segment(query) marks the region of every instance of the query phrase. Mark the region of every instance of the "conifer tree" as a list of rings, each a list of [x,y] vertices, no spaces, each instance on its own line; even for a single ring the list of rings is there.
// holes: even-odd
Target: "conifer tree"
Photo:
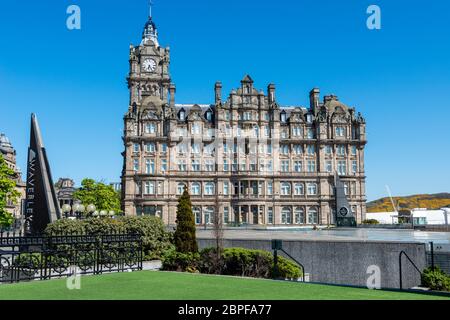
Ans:
[[[174,234],[174,240],[177,252],[187,253],[192,252],[198,252],[198,247],[196,239],[196,234],[195,220],[194,215],[192,211],[192,205],[189,194],[186,188],[185,189],[183,195],[180,197],[177,208],[177,219],[176,221],[177,225],[176,230]]]

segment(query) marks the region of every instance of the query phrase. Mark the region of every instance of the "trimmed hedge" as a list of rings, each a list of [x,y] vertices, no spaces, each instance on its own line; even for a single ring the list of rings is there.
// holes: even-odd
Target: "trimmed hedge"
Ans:
[[[362,220],[362,224],[371,225],[376,225],[380,224],[378,220],[374,219],[367,219],[363,221]]]
[[[216,248],[208,248],[201,251],[200,254],[185,254],[171,251],[164,255],[162,269],[168,271],[196,272],[197,270],[202,273],[209,274],[217,274],[246,277],[265,278],[269,279],[273,277],[273,257],[271,253],[263,250],[253,250],[241,248],[227,248],[223,250],[220,260],[217,261]],[[278,260],[278,267],[279,277],[287,279],[299,279],[302,275],[301,269],[296,264],[285,258],[279,255]]]
[[[425,269],[422,275],[422,285],[429,288],[433,290],[442,291],[449,291],[450,293],[450,276],[448,275],[438,267],[435,267],[433,271],[432,268],[430,268]]]
[[[160,259],[166,250],[173,250],[172,238],[172,234],[166,231],[165,227],[160,218],[148,216],[143,217],[121,217],[116,219],[112,219],[107,217],[103,218],[90,218],[83,220],[77,220],[61,219],[56,221],[48,226],[45,231],[45,235],[104,235],[114,233],[135,233],[140,234],[143,242],[143,250],[144,260],[149,260]]]

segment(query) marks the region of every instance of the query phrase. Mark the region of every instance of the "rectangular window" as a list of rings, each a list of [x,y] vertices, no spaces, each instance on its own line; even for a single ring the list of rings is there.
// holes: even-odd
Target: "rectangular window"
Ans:
[[[249,166],[249,171],[254,172],[258,171],[257,170],[257,165],[255,160],[251,160]]]
[[[162,159],[161,162],[161,172],[163,173],[167,172],[168,164],[167,160],[166,159]]]
[[[272,154],[272,144],[270,143],[268,144],[267,145],[267,154]]]
[[[331,173],[332,171],[332,161],[326,161],[326,171],[327,173]]]
[[[346,154],[345,150],[345,146],[343,145],[338,145],[337,148],[337,155],[342,156],[344,156]]]
[[[273,208],[271,207],[269,207],[268,210],[268,224],[273,224],[274,222],[273,212]]]
[[[294,171],[298,173],[301,172],[302,172],[302,161],[294,161]]]
[[[229,164],[228,160],[224,160],[223,169],[224,172],[228,172],[229,170]]]
[[[307,131],[307,139],[314,139],[314,130],[312,128],[308,128]]]
[[[138,159],[134,159],[133,162],[133,168],[135,172],[138,172],[139,170],[139,161]]]
[[[296,125],[293,129],[293,136],[297,137],[302,136],[302,132],[301,127],[297,126]]]
[[[200,165],[200,160],[192,160],[192,171],[199,172],[201,170]]]
[[[267,163],[267,171],[269,172],[273,172],[274,168],[273,170],[273,160],[269,160]]]
[[[133,152],[135,153],[139,153],[140,149],[140,147],[138,143],[134,143],[133,146]]]
[[[155,160],[151,159],[146,159],[146,174],[154,174],[155,172]]]
[[[161,152],[162,154],[166,154],[168,149],[167,143],[162,143],[161,146]]]
[[[238,170],[238,162],[235,158],[233,161],[232,167],[232,171],[234,172],[237,172]]]
[[[205,171],[210,172],[216,171],[215,170],[214,160],[206,160],[205,163]]]
[[[246,162],[247,161],[243,160],[242,159],[240,167],[240,171],[246,171]]]
[[[289,153],[289,145],[281,145],[280,148],[280,153],[284,155],[288,155]]]
[[[327,155],[331,155],[332,153],[332,149],[331,145],[326,145],[325,150],[325,151]]]
[[[351,148],[351,154],[354,156],[358,155],[357,154],[357,148],[354,144]]]
[[[223,194],[226,196],[230,195],[229,194],[229,184],[228,182],[224,182],[223,187]]]
[[[309,183],[308,186],[308,195],[317,195],[317,184],[315,183]]]
[[[156,133],[156,125],[153,123],[147,123],[145,126],[145,133],[149,134],[153,134]]]
[[[155,149],[155,144],[153,143],[147,143],[146,146],[146,152],[149,153],[154,153],[156,148]]]
[[[352,173],[355,174],[357,173],[357,161],[355,160],[353,161],[352,162]]]
[[[336,137],[344,137],[345,131],[344,127],[336,127],[335,131],[336,133]]]
[[[281,163],[281,172],[289,172],[289,160],[283,160]]]
[[[229,222],[229,207],[224,207],[224,211],[223,220],[225,221],[222,221],[226,224],[230,223]]]
[[[187,165],[185,160],[178,160],[178,171],[181,172],[186,172],[187,170]]]
[[[192,146],[192,153],[196,154],[200,154],[200,150],[201,148],[199,143],[193,143]]]
[[[314,160],[308,160],[307,165],[307,170],[309,173],[316,172],[316,161]]]
[[[267,184],[267,195],[272,196],[273,194],[273,183],[272,181],[268,181]]]
[[[338,174],[341,175],[346,175],[346,161],[342,160],[341,160],[339,161],[338,162]]]
[[[144,194],[149,195],[154,195],[155,193],[155,182],[145,182],[144,187]]]

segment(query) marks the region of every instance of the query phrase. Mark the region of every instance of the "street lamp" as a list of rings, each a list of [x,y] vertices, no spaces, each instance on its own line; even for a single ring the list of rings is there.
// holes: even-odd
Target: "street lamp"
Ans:
[[[95,205],[91,204],[89,204],[86,209],[86,210],[89,215],[93,215],[96,210],[96,209]]]
[[[68,204],[64,204],[61,209],[63,213],[64,213],[66,218],[67,218],[69,213],[70,213],[72,209],[70,205]]]

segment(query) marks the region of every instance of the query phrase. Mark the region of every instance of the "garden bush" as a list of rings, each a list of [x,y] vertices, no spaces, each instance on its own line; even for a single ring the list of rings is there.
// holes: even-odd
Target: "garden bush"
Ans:
[[[193,273],[198,272],[198,268],[200,257],[200,253],[191,253],[193,252],[185,253],[178,252],[175,250],[169,250],[162,256],[162,270],[166,271],[189,272]]]
[[[135,233],[140,235],[142,240],[144,260],[149,260],[160,259],[165,251],[175,248],[171,242],[172,234],[166,231],[163,223],[160,218],[147,216],[148,217],[121,217],[116,219],[108,218],[90,218],[83,220],[60,219],[47,226],[45,233],[47,235],[105,235],[113,233]]]
[[[362,224],[371,225],[378,225],[379,223],[379,221],[375,219],[367,219],[363,221],[362,220]]]
[[[216,248],[208,248],[201,251],[198,263],[198,268],[200,272],[210,274],[215,274],[219,273],[224,275],[239,276],[262,278],[273,278],[273,257],[271,253],[263,250],[253,250],[241,248],[227,248],[222,251],[221,260],[217,265]],[[296,264],[281,256],[278,256],[278,276],[287,279],[299,279],[302,275],[301,269]],[[218,264],[219,270],[217,269]]]
[[[431,289],[431,290],[444,291],[450,291],[450,276],[448,275],[438,267],[435,267],[434,270],[430,268],[425,269],[422,275],[422,285]]]

